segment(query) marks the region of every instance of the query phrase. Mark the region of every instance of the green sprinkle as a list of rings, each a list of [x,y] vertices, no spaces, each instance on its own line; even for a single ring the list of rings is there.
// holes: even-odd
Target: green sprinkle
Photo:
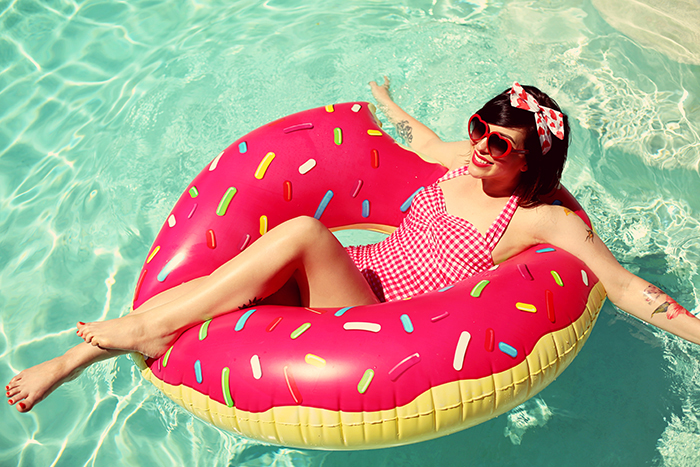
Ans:
[[[201,341],[205,339],[207,337],[208,333],[208,328],[211,321],[211,318],[203,323],[202,324],[199,331],[199,340]]]
[[[173,348],[174,347],[170,347],[163,357],[163,361],[162,363],[163,367],[166,367],[168,363],[169,357]]]
[[[189,189],[189,193],[192,198],[196,198],[197,197],[199,193],[196,187],[194,186],[193,186]]]
[[[474,287],[471,292],[471,296],[475,298],[481,297],[480,296],[484,288],[489,284],[489,280],[483,280],[478,283]]]
[[[226,405],[230,408],[234,406],[234,403],[230,393],[229,378],[230,371],[228,367],[224,367],[222,371],[222,391],[225,399]]]
[[[311,327],[311,323],[307,323],[309,322],[303,324],[291,333],[291,338],[294,339],[298,338],[299,336]]]
[[[357,387],[359,393],[364,394],[368,388],[374,376],[374,371],[371,369],[367,369],[364,374]]]
[[[563,287],[564,285],[562,280],[558,273],[555,271],[551,271],[551,275],[552,275],[555,281],[559,286]]]
[[[229,187],[224,195],[221,200],[217,208],[216,213],[219,216],[225,216],[226,212],[231,201],[237,192],[237,189],[233,187]]]
[[[334,140],[336,145],[341,145],[342,143],[342,129],[338,127],[334,128]]]

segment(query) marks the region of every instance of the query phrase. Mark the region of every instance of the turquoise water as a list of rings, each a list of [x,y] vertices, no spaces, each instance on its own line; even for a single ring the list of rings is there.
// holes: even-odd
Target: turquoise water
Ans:
[[[653,37],[665,31],[644,21],[637,29],[651,38],[648,42],[614,29],[588,0],[510,1],[310,1],[92,2],[1,0],[0,17],[0,380],[7,381],[17,372],[77,345],[75,322],[117,317],[128,309],[142,261],[177,196],[204,165],[239,136],[285,114],[330,103],[371,98],[366,82],[390,75],[396,101],[447,139],[463,138],[465,119],[478,105],[516,80],[537,85],[552,94],[571,117],[575,137],[564,181],[591,214],[600,235],[624,265],[659,285],[696,313],[700,312],[700,67],[655,49]],[[188,415],[143,381],[127,357],[95,365],[75,381],[63,386],[27,416],[5,406],[1,413],[0,466],[159,465],[379,465],[630,465],[697,466],[700,462],[700,349],[630,318],[607,303],[585,348],[569,369],[535,399],[501,417],[455,435],[416,445],[375,451],[325,453],[267,446],[222,432]],[[685,12],[664,11],[684,20]]]

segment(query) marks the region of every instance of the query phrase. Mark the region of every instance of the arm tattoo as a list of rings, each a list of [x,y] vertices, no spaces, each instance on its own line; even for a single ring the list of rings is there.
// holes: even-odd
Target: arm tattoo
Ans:
[[[649,285],[643,292],[643,294],[647,303],[654,303],[664,292],[657,287],[653,285]]]
[[[406,142],[410,144],[412,142],[413,138],[412,132],[412,128],[407,120],[404,120],[397,123],[396,126],[398,133]]]
[[[652,317],[657,314],[664,313],[669,320],[673,319],[682,314],[692,317],[696,317],[666,294],[666,300],[653,311],[651,315]],[[652,304],[656,302],[665,293],[657,287],[653,285],[649,285],[643,292],[646,302]]]
[[[262,298],[260,298],[254,297],[253,299],[249,300],[247,304],[242,305],[237,309],[241,310],[246,309],[259,304],[262,300]]]

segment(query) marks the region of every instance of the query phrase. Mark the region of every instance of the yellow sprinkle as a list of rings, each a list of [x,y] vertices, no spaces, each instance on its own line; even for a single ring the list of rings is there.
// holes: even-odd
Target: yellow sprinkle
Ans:
[[[267,231],[268,227],[268,221],[267,216],[263,215],[260,218],[260,235],[264,235]]]
[[[516,302],[516,308],[519,310],[534,313],[538,310],[536,308],[534,305],[520,302]]]
[[[153,251],[149,256],[147,260],[147,264],[151,262],[151,261],[159,251],[160,250],[160,246],[156,246],[156,247]]]
[[[325,109],[328,113],[330,113],[334,112],[334,106],[332,105],[327,105],[326,104]]]
[[[306,354],[305,359],[306,363],[315,366],[319,368],[322,368],[326,366],[326,360],[316,355],[312,354],[308,353],[310,354]]]
[[[373,136],[381,136],[382,134],[382,132],[378,130],[370,129],[371,130],[367,130],[367,134]]]
[[[256,179],[261,180],[264,176],[270,164],[275,157],[275,153],[269,151],[262,160],[259,165],[254,175]]]

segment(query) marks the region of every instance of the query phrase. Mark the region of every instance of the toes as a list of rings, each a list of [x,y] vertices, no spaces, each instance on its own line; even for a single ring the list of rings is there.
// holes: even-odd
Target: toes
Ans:
[[[18,394],[19,394],[20,391],[19,388],[14,387],[16,388],[11,388],[7,391],[6,392],[6,396],[9,398],[11,398]]]

